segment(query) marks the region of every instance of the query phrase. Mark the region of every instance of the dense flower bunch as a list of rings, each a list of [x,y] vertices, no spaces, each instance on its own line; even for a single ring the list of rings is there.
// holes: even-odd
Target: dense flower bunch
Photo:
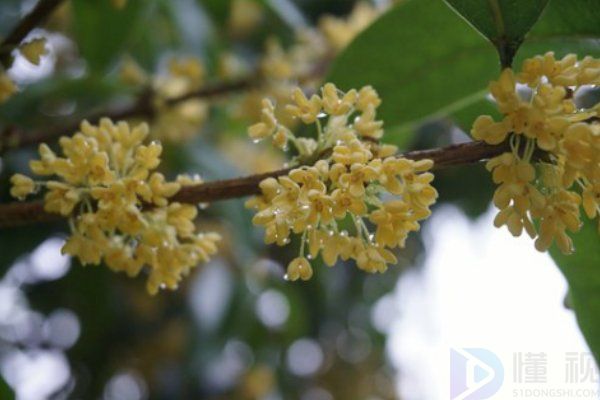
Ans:
[[[206,262],[215,251],[219,236],[215,233],[196,233],[194,222],[197,212],[196,207],[168,201],[183,185],[191,183],[191,178],[182,177],[176,182],[167,182],[162,174],[153,171],[159,166],[162,147],[159,143],[142,144],[148,135],[148,127],[144,123],[132,128],[125,122],[115,124],[104,118],[97,127],[83,121],[79,132],[72,137],[62,137],[59,143],[65,157],[58,157],[45,143],[39,146],[40,159],[30,161],[30,168],[36,175],[56,177],[46,181],[34,181],[25,175],[17,174],[13,176],[11,194],[15,197],[22,199],[44,187],[46,191],[43,204],[46,211],[68,217],[72,233],[63,248],[63,252],[79,258],[82,264],[98,264],[103,261],[110,269],[136,276],[145,265],[149,273],[147,284],[148,291],[153,294],[160,288],[175,289],[181,278],[200,262]]]
[[[277,147],[285,149],[290,143],[298,153],[291,165],[299,165],[286,175],[263,180],[260,184],[262,195],[249,199],[247,206],[257,210],[252,222],[266,228],[265,242],[286,245],[293,233],[301,235],[300,255],[288,265],[287,280],[308,279],[313,275],[309,260],[320,254],[327,265],[332,266],[339,260],[354,259],[360,269],[370,272],[382,272],[397,259],[390,249],[404,246],[408,234],[421,228],[419,222],[430,215],[429,207],[436,201],[437,192],[431,185],[434,176],[427,171],[434,165],[431,160],[415,161],[394,156],[397,150],[394,146],[378,143],[383,134],[382,121],[376,120],[376,109],[381,102],[375,90],[369,86],[343,93],[330,83],[324,86],[320,93],[307,98],[299,88],[293,92],[292,101],[286,108],[286,113],[308,125],[316,125],[317,139],[297,137],[275,117],[273,103],[264,99],[261,122],[249,127],[249,136],[255,140],[270,138]]]
[[[170,100],[188,94],[201,88],[205,81],[205,68],[199,59],[192,57],[173,58],[168,61],[166,73],[151,77],[131,59],[126,59],[121,66],[120,73],[120,79],[127,84],[143,87],[151,87],[153,97],[151,102],[154,109],[154,115],[150,127],[150,133],[153,138],[165,141],[180,142],[191,139],[202,127],[208,116],[208,103],[198,98],[192,98],[173,104],[169,104]]]
[[[596,218],[600,209],[600,128],[597,117],[600,105],[589,108],[578,108],[574,98],[581,87],[600,84],[600,60],[589,57],[578,60],[574,54],[557,60],[552,52],[525,61],[521,72],[515,75],[511,69],[505,69],[498,80],[490,84],[490,90],[503,117],[501,121],[495,121],[489,116],[480,116],[474,123],[472,131],[473,137],[494,145],[509,140],[511,151],[489,160],[487,167],[492,171],[494,182],[499,184],[494,196],[494,203],[500,210],[495,220],[496,227],[506,225],[513,235],[519,236],[524,229],[535,241],[536,249],[546,251],[554,241],[563,253],[573,252],[573,244],[566,231],[575,232],[581,228],[580,204],[589,218]],[[517,84],[522,84],[525,94],[518,90]],[[533,223],[539,220],[539,228]]]

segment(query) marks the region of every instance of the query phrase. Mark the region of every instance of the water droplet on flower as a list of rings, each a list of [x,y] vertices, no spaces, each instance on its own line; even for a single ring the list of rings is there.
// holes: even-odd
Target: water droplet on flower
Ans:
[[[285,274],[283,278],[285,279],[283,280],[289,281],[290,280],[288,274]]]

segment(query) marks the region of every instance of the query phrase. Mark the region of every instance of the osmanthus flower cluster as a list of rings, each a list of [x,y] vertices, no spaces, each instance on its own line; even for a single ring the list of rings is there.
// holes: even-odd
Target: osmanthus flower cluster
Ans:
[[[580,108],[575,101],[579,89],[600,84],[600,60],[589,57],[578,60],[574,54],[557,60],[552,52],[525,61],[521,72],[516,74],[510,69],[505,69],[497,81],[490,83],[490,90],[504,118],[496,122],[489,116],[480,116],[474,123],[472,130],[473,137],[494,145],[508,140],[511,151],[489,160],[487,168],[493,172],[493,181],[499,185],[492,200],[500,210],[494,222],[497,227],[506,225],[513,235],[518,236],[525,230],[535,241],[535,247],[541,251],[547,250],[554,241],[563,253],[573,252],[573,243],[567,232],[577,232],[581,226],[580,205],[590,219],[597,217],[600,209],[600,127],[597,116],[600,109],[600,103],[588,108]]]
[[[178,142],[184,142],[194,137],[204,124],[208,117],[209,104],[200,98],[193,98],[173,104],[169,104],[170,100],[190,93],[201,88],[205,81],[206,72],[203,64],[198,58],[192,57],[170,58],[167,64],[166,72],[150,77],[131,57],[124,60],[119,71],[121,81],[127,84],[144,88],[150,87],[152,98],[150,102],[154,111],[150,127],[150,136],[161,141]]]
[[[249,200],[246,205],[257,210],[252,222],[265,228],[265,242],[282,246],[288,244],[293,233],[301,236],[300,255],[291,261],[287,269],[287,280],[308,279],[313,275],[309,260],[320,255],[327,265],[332,266],[339,260],[354,259],[359,268],[368,272],[384,272],[388,265],[397,262],[392,249],[404,246],[408,234],[421,228],[419,222],[430,215],[430,207],[437,199],[437,192],[431,185],[434,176],[427,171],[434,165],[431,160],[415,161],[394,156],[397,150],[395,146],[382,144],[378,141],[383,135],[382,121],[376,120],[376,109],[381,102],[375,90],[369,86],[344,93],[328,82],[319,93],[307,98],[299,88],[294,91],[291,102],[284,111],[305,124],[316,126],[317,138],[297,137],[275,117],[273,103],[264,99],[261,121],[249,128],[249,136],[255,140],[270,138],[277,147],[284,149],[291,144],[298,154],[291,162],[295,166],[287,175],[263,180],[260,184],[262,194]]]
[[[84,121],[74,137],[62,137],[59,142],[64,157],[56,155],[45,143],[39,146],[40,159],[30,161],[30,167],[34,174],[52,178],[44,181],[35,181],[25,175],[17,174],[13,176],[11,194],[20,200],[44,187],[44,207],[47,212],[56,213],[69,218],[71,234],[63,248],[64,253],[77,257],[83,265],[104,263],[113,270],[126,272],[130,276],[137,276],[145,266],[148,273],[147,290],[154,295],[160,288],[175,289],[182,277],[200,262],[206,262],[215,253],[219,235],[215,233],[196,233],[194,221],[197,214],[197,207],[168,201],[184,185],[196,182],[190,178],[180,177],[177,182],[168,182],[162,174],[154,171],[160,163],[161,145],[155,142],[143,144],[148,135],[148,125],[142,124],[132,128],[125,121],[115,124],[108,119],[102,119],[97,127]]]
[[[258,118],[262,108],[262,99],[266,97],[276,100],[277,104],[284,105],[290,103],[289,94],[298,84],[307,89],[315,90],[320,83],[319,79],[326,64],[348,45],[352,39],[370,24],[384,11],[386,7],[376,7],[366,1],[359,1],[347,17],[324,16],[320,20],[317,27],[309,27],[300,29],[295,32],[295,40],[290,46],[284,47],[276,36],[268,38],[265,44],[265,51],[259,62],[258,71],[263,82],[261,86],[251,91],[241,99],[240,103],[234,108],[234,112],[241,116],[253,119]],[[285,106],[275,111],[277,118],[291,128],[295,122],[285,111]],[[223,59],[229,65],[222,65],[222,71],[239,71],[237,60],[229,55]]]

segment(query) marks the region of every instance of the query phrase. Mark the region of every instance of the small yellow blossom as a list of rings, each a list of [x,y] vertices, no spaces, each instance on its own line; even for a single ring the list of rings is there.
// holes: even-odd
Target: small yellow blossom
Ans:
[[[205,76],[205,69],[202,63],[196,57],[186,57],[182,58],[173,58],[168,61],[168,70],[170,75],[176,78],[187,80],[192,87],[198,87],[203,83]]]
[[[275,119],[275,110],[271,102],[266,102],[261,123],[252,126],[249,133],[252,139],[264,135],[255,132],[285,131],[287,140],[294,146],[297,154],[292,160],[294,167],[287,175],[265,179],[260,183],[261,195],[248,200],[247,206],[256,210],[252,223],[265,227],[265,244],[275,243],[281,246],[288,244],[294,234],[301,235],[300,255],[288,265],[287,280],[308,279],[313,275],[309,260],[320,255],[327,266],[333,266],[338,259],[355,261],[358,268],[371,273],[386,271],[387,265],[397,262],[391,249],[404,246],[409,233],[420,229],[420,221],[430,216],[429,208],[437,199],[437,192],[431,185],[434,176],[427,171],[434,165],[430,160],[415,161],[394,157],[395,146],[381,145],[375,141],[381,134],[365,134],[365,126],[357,122],[362,119],[373,122],[379,101],[375,91],[369,87],[344,93],[331,84],[327,84],[321,92],[323,97],[314,94],[309,101],[299,90],[295,91],[296,105],[285,109],[306,124],[315,124],[317,129],[317,140],[295,137],[289,129]],[[349,221],[354,227],[351,233],[340,227]],[[371,233],[366,221],[373,223],[377,229]],[[381,194],[391,197],[390,201],[382,202]],[[363,95],[361,107],[357,107],[357,99]],[[382,129],[378,123],[376,129]]]
[[[252,32],[260,23],[263,18],[264,10],[259,1],[253,0],[232,0],[231,5],[228,26],[231,33],[235,36],[243,36]]]
[[[175,289],[182,277],[200,262],[206,262],[215,252],[219,236],[215,233],[197,233],[194,221],[197,215],[197,207],[169,201],[182,186],[199,183],[200,179],[180,175],[176,182],[168,182],[161,173],[154,171],[159,165],[162,146],[155,142],[143,144],[149,133],[148,125],[142,124],[132,128],[125,122],[114,123],[108,119],[102,119],[98,126],[83,122],[78,133],[70,137],[62,137],[59,142],[64,157],[56,155],[45,143],[39,147],[40,160],[31,160],[30,167],[34,173],[54,178],[43,182],[36,182],[25,176],[18,174],[13,176],[11,194],[20,199],[35,191],[37,186],[45,187],[44,207],[47,212],[60,214],[69,218],[72,231],[63,248],[63,253],[77,257],[83,265],[104,263],[110,268],[136,277],[141,271],[148,271],[147,290],[154,295],[160,288]]]
[[[16,174],[11,177],[11,182],[12,186],[10,192],[12,196],[21,200],[34,192],[36,188],[35,182],[30,178],[22,174]]]
[[[287,268],[287,279],[293,281],[300,279],[305,280],[309,280],[312,276],[313,272],[310,264],[306,258],[302,257],[298,257],[290,262]]]
[[[128,0],[110,0],[113,7],[120,10],[126,7]]]
[[[252,140],[261,140],[273,135],[274,132],[278,125],[277,121],[274,114],[274,106],[272,102],[268,99],[264,99],[262,103],[261,121],[253,125],[248,128],[248,134]]]
[[[343,115],[349,113],[355,105],[358,95],[354,89],[346,93],[340,98],[340,93],[336,86],[332,83],[326,83],[322,90],[322,98],[323,108],[326,113],[333,116]]]
[[[0,104],[6,102],[12,95],[16,93],[18,89],[14,82],[9,78],[7,74],[0,69]]]
[[[294,103],[287,106],[288,112],[294,116],[301,119],[306,124],[314,123],[318,117],[322,106],[321,98],[316,95],[314,95],[308,100],[300,88],[296,88],[293,93],[293,97]]]
[[[357,34],[367,27],[381,12],[366,1],[359,1],[347,19],[343,19],[331,16],[327,16],[321,19],[319,23],[319,27],[326,37],[328,41],[335,50],[340,50],[347,46]]]

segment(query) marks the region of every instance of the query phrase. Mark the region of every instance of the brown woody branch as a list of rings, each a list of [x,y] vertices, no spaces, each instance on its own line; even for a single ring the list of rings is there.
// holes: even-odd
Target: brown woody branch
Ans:
[[[226,180],[219,180],[182,188],[171,200],[174,201],[193,204],[238,198],[259,193],[259,184],[264,178],[281,176],[288,173],[290,168],[271,172]],[[505,145],[492,146],[482,142],[470,142],[435,149],[411,151],[399,154],[399,156],[415,160],[430,159],[434,161],[434,168],[439,169],[478,162],[495,156],[507,150]],[[0,204],[0,228],[5,228],[28,224],[54,221],[60,219],[60,215],[45,213],[42,200],[33,202]]]
[[[7,69],[11,63],[11,53],[14,48],[18,46],[31,30],[43,23],[64,0],[40,0],[29,14],[28,13],[0,44],[0,61]]]

